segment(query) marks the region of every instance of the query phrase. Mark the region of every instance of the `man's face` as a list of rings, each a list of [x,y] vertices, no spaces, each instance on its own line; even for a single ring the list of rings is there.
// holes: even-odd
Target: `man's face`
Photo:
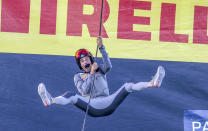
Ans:
[[[92,65],[90,58],[91,57],[86,56],[80,59],[80,63],[82,68],[85,72],[90,72],[91,68],[91,63]],[[90,65],[88,66],[85,65]]]

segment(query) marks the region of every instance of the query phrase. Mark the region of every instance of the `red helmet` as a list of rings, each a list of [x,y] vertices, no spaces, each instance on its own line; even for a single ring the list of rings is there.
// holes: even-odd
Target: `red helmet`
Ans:
[[[80,63],[80,59],[86,56],[89,56],[92,64],[94,61],[94,59],[91,53],[86,49],[80,49],[76,51],[75,56],[76,62],[80,69],[82,70],[81,64]]]

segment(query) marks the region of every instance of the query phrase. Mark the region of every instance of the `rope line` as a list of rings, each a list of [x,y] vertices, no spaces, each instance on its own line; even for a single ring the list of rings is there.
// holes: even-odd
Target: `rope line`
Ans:
[[[82,129],[81,131],[85,131],[86,120],[87,118],[89,107],[92,96],[93,91],[95,86],[94,84],[95,80],[95,75],[94,73],[93,81],[93,85],[90,91],[90,97],[88,102],[87,107],[84,118],[83,122]],[[101,36],[102,26],[102,22],[103,8],[103,0],[102,0],[101,4],[101,8],[100,23],[99,32],[99,36]],[[98,48],[98,44],[96,49],[95,62],[97,58]]]

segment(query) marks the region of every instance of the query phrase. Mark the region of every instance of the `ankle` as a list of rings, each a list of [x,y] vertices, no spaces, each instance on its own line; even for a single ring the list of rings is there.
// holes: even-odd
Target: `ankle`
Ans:
[[[147,88],[149,88],[153,86],[153,82],[151,81],[149,82],[148,83]]]
[[[56,104],[56,102],[55,98],[52,98],[52,104]]]

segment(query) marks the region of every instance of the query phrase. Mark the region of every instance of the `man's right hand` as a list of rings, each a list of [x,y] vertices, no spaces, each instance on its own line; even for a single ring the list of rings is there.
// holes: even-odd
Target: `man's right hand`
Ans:
[[[102,37],[100,36],[97,37],[97,42],[98,48],[101,48],[103,45]]]
[[[91,69],[90,74],[94,74],[98,68],[98,64],[95,62],[94,62],[91,67]]]

